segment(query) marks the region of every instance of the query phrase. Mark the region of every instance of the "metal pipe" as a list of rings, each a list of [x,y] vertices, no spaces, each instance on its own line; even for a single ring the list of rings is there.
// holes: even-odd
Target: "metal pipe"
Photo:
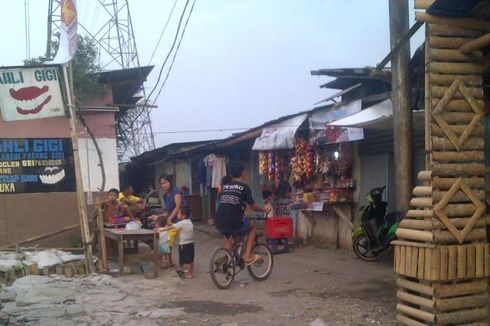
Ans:
[[[393,126],[394,134],[394,152],[395,174],[396,202],[396,209],[403,214],[408,211],[413,183],[412,177],[413,173],[412,159],[413,155],[413,136],[412,113],[410,99],[411,92],[409,67],[410,57],[410,45],[408,41],[394,54],[391,61],[392,75]],[[392,50],[407,33],[409,29],[409,25],[408,0],[389,0],[390,32],[390,38],[391,48]]]

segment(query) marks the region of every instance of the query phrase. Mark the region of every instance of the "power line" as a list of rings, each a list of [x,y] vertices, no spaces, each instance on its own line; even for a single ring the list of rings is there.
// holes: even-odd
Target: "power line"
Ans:
[[[222,129],[204,129],[198,130],[200,129],[194,130],[187,130],[167,131],[159,131],[153,133],[155,134],[168,134],[187,133],[194,133],[213,132],[217,132],[236,131],[242,131],[252,129],[250,128],[224,128]]]
[[[168,70],[165,78],[153,102],[156,102],[162,91],[167,82],[168,78],[173,66],[182,41],[189,21],[193,11],[196,1],[197,0],[194,0],[185,24],[178,44],[173,56],[172,61]]]
[[[153,93],[156,89],[157,88],[159,83],[165,66],[174,48],[178,38],[183,18],[187,7],[190,1],[191,0],[187,0],[186,2],[178,23],[176,34],[171,47],[160,69],[157,81],[155,85],[147,97],[147,102],[150,99]]]
[[[172,16],[177,3],[177,0],[175,0],[173,6],[165,24],[165,25],[160,35],[157,43],[154,49],[150,59],[148,63],[149,66],[157,50],[163,36],[171,19]]]
[[[153,133],[156,134],[166,134],[187,133],[193,133],[212,132],[216,132],[237,131],[245,131],[249,130],[260,127],[254,127],[254,128],[250,127],[234,127],[236,128],[232,128],[210,129],[201,129],[185,130],[163,131],[158,131]],[[269,127],[273,127],[274,129],[289,128],[296,127],[296,128],[300,127],[303,123],[299,124],[295,124],[279,125],[272,125],[261,127],[260,128],[264,129],[268,128]]]

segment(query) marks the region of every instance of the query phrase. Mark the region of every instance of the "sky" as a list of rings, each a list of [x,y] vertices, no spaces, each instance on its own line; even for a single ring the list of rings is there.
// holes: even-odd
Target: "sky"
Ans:
[[[324,68],[345,68],[375,66],[389,51],[389,29],[388,0],[197,0],[170,76],[151,114],[157,147],[171,143],[224,138],[239,131],[167,133],[177,131],[188,131],[251,128],[282,116],[313,108],[313,104],[336,92],[318,88],[330,79],[311,75],[309,71]],[[152,61],[150,58],[175,0],[128,0],[141,65],[151,64],[155,66],[145,85],[148,92],[155,84],[161,66],[170,48],[186,0],[178,0],[167,29]],[[25,1],[0,0],[1,11],[10,13],[3,17],[3,26],[11,26],[8,32],[0,32],[0,40],[4,47],[0,54],[0,66],[19,65],[26,57]],[[45,53],[48,0],[27,0],[30,26],[30,57],[36,57]],[[93,33],[106,17],[96,0],[78,0],[79,21]],[[411,43],[412,54],[423,39],[423,31],[418,31]],[[409,0],[410,26],[414,23],[413,0]],[[100,61],[109,60],[103,54]],[[112,64],[108,69],[118,69]]]

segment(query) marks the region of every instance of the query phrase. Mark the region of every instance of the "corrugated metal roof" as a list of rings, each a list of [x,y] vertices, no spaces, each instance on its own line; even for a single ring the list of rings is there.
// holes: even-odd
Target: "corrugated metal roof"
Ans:
[[[113,92],[113,102],[121,104],[134,104],[141,98],[133,95],[140,89],[143,82],[146,81],[147,77],[153,68],[153,66],[143,66],[145,67],[132,68],[102,72],[95,74],[101,83],[111,83]]]

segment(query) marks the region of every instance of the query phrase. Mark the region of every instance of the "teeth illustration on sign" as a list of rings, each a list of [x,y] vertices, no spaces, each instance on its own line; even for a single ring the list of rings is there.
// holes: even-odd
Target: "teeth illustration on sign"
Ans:
[[[53,166],[55,167],[46,167],[43,172],[45,173],[39,175],[40,181],[44,184],[51,184],[49,185],[55,184],[61,181],[65,176],[65,171],[64,169],[57,166]]]
[[[43,109],[45,105],[51,101],[52,96],[50,95],[43,97],[49,90],[49,86],[43,86],[42,88],[34,86],[26,87],[16,90],[10,87],[9,92],[11,97],[16,100],[17,104],[17,112],[22,115],[35,114],[39,113]]]

